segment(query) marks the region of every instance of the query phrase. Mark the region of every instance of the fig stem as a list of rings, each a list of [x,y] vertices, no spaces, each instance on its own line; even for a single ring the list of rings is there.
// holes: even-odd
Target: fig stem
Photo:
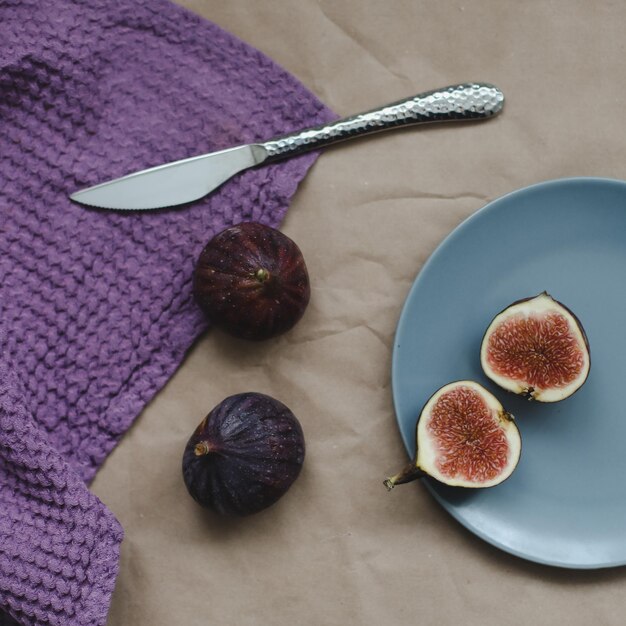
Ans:
[[[413,461],[407,465],[399,472],[395,475],[386,479],[383,483],[389,492],[397,485],[411,482],[415,480],[420,479],[427,475],[427,474],[416,465],[414,461]]]
[[[259,268],[255,273],[254,275],[257,280],[261,283],[265,282],[270,278],[270,274],[268,270],[264,268]]]
[[[194,448],[194,454],[197,456],[203,456],[208,454],[213,451],[212,447],[208,441],[203,440],[196,444]]]

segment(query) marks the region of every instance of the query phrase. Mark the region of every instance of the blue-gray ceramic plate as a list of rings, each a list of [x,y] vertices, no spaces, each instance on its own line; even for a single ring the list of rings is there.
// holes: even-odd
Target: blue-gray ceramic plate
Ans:
[[[550,181],[519,190],[489,203],[456,228],[433,253],[412,286],[402,312],[394,344],[392,383],[397,419],[406,448],[413,456],[416,419],[424,403],[437,388],[453,380],[474,379],[489,388],[516,418],[523,440],[521,461],[510,479],[498,486],[482,490],[461,490],[426,481],[429,489],[445,509],[476,535],[505,551],[536,562],[570,568],[599,568],[626,564],[626,182],[607,179],[579,178]],[[591,351],[591,372],[585,385],[569,399],[553,404],[530,403],[495,387],[482,373],[478,352],[484,331],[495,314],[514,301],[546,290],[576,313],[588,334]]]

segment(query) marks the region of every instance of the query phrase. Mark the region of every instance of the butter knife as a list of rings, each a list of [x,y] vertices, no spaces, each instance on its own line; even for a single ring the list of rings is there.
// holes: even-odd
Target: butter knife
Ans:
[[[146,210],[177,206],[199,199],[212,192],[237,173],[249,168],[268,164],[313,150],[319,149],[344,140],[394,128],[437,122],[478,120],[491,118],[503,109],[504,95],[497,87],[487,83],[463,83],[425,92],[404,100],[370,111],[275,138],[265,142],[244,145],[168,163],[139,171],[72,193],[69,198],[79,203],[112,210]]]

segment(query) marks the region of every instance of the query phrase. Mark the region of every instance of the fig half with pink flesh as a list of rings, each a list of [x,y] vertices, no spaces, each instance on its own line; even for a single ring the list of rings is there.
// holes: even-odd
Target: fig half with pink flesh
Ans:
[[[413,461],[397,474],[383,481],[390,491],[395,485],[409,482],[427,475],[446,485],[470,488],[492,487],[502,482],[511,475],[518,463],[521,451],[521,437],[513,417],[489,391],[474,381],[464,380],[448,384],[436,391],[426,403],[418,419],[416,431],[416,455]]]
[[[507,390],[541,402],[556,402],[569,397],[583,385],[587,378],[590,367],[589,346],[585,331],[576,316],[564,305],[544,292],[537,296],[513,303],[494,318],[484,336],[481,348],[481,365],[486,375],[501,387]]]

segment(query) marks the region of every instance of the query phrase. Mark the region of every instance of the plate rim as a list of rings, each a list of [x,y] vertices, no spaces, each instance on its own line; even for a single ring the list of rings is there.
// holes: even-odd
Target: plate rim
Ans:
[[[391,380],[392,398],[396,424],[407,453],[411,458],[412,443],[404,434],[400,423],[398,401],[398,363],[400,348],[399,340],[407,323],[409,301],[412,300],[414,292],[418,290],[424,275],[457,235],[475,220],[480,219],[486,214],[498,209],[499,205],[509,201],[516,196],[557,186],[584,183],[622,187],[626,194],[626,180],[608,177],[586,176],[573,176],[545,180],[512,190],[489,201],[460,222],[439,242],[418,271],[405,297],[397,323],[394,335],[391,363]],[[542,565],[566,569],[593,570],[612,568],[626,565],[626,556],[618,560],[605,561],[594,563],[577,563],[531,555],[501,543],[462,517],[432,486],[427,479],[424,483],[429,493],[438,503],[457,523],[480,539],[502,551],[524,560]]]

